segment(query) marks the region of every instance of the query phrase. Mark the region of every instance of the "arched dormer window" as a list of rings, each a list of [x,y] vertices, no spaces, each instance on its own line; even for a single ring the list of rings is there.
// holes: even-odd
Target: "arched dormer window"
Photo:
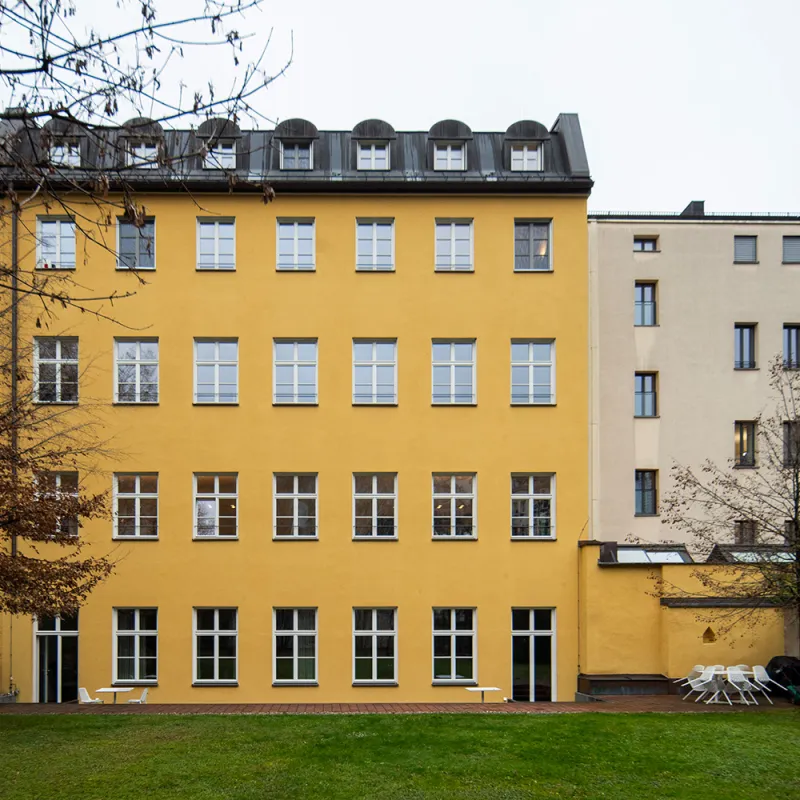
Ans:
[[[532,172],[544,170],[544,157],[545,143],[550,137],[546,127],[540,123],[530,120],[524,120],[512,124],[506,132],[504,139],[504,160],[507,168],[515,172]]]
[[[85,131],[79,126],[65,120],[54,118],[47,121],[42,129],[42,141],[47,150],[47,161],[54,167],[76,168],[82,166],[82,152],[84,148],[82,144],[85,138]]]
[[[309,170],[314,168],[314,145],[319,136],[317,128],[309,121],[298,118],[282,121],[276,128],[273,137],[278,145],[279,169],[284,170]]]
[[[138,117],[124,123],[122,132],[123,152],[123,162],[125,166],[140,169],[156,169],[164,156],[164,136],[162,127],[159,123],[148,118]]]
[[[356,154],[356,168],[360,170],[381,171],[390,169],[392,164],[392,143],[396,138],[396,134],[392,126],[381,120],[371,119],[363,121],[354,127],[350,137],[355,141]]]
[[[197,132],[197,137],[203,144],[203,152],[202,165],[204,169],[233,170],[237,169],[237,158],[241,136],[241,131],[235,122],[221,118],[211,118],[200,125]]]

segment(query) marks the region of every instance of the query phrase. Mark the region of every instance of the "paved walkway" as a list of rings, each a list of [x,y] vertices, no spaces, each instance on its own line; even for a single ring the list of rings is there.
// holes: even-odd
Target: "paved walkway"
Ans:
[[[142,706],[121,703],[100,705],[54,704],[0,704],[0,714],[158,714],[181,715],[214,714],[226,715],[239,714],[270,715],[301,714],[402,714],[460,713],[523,714],[586,713],[751,713],[773,709],[799,709],[778,698],[774,707],[765,702],[758,706],[726,705],[708,705],[681,700],[678,696],[657,695],[653,696],[625,696],[609,697],[601,702],[569,703],[425,703],[341,704],[161,704],[153,703]]]

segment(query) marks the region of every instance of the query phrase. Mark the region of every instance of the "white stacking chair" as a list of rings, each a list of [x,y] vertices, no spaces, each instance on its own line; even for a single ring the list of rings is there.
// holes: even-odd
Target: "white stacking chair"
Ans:
[[[694,692],[698,692],[698,697],[694,700],[696,702],[715,689],[717,685],[713,667],[705,667],[699,677],[689,679],[687,684],[690,688],[682,699],[687,699]]]
[[[727,692],[728,686],[725,673],[725,666],[717,664],[707,668],[710,672],[712,676],[712,686],[709,691],[713,690],[714,692],[712,696],[703,701],[707,704],[714,703],[721,694],[724,697],[728,704],[732,706],[732,702]]]
[[[727,685],[738,693],[743,704],[750,704],[747,698],[748,694],[753,704],[758,704],[756,699],[753,693],[753,689],[758,689],[744,674],[742,670],[739,666],[727,667]]]
[[[146,704],[146,700],[148,692],[148,687],[145,687],[143,690],[140,698],[131,699],[127,700],[127,704],[139,704],[141,705]]]
[[[100,698],[91,698],[86,688],[81,687],[78,689],[79,701],[80,704],[103,704],[103,700]]]
[[[704,665],[697,664],[691,669],[687,676],[675,679],[671,682],[678,683],[681,687],[688,685],[691,680],[694,679],[699,678],[705,668]]]
[[[786,692],[786,688],[772,679],[767,672],[766,668],[762,665],[753,665],[753,671],[754,675],[753,682],[756,688],[761,691],[770,704],[774,704],[768,693],[772,691],[769,686],[770,683],[774,684]]]

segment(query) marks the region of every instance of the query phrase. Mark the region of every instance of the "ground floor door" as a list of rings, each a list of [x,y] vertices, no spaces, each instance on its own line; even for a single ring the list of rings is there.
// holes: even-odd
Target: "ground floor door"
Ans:
[[[554,621],[555,613],[553,609],[512,609],[512,700],[519,702],[555,701],[555,636]]]
[[[36,621],[35,645],[36,649],[36,701],[43,703],[60,703],[77,701],[78,693],[78,639],[77,616],[61,618],[57,617],[44,617]]]

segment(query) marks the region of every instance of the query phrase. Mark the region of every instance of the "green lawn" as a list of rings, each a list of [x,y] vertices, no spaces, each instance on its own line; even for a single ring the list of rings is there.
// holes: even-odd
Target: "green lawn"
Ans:
[[[540,798],[749,800],[800,797],[800,714],[790,711],[759,714],[661,714],[338,716],[0,716],[0,798],[139,800],[147,798],[323,800],[518,800]]]

